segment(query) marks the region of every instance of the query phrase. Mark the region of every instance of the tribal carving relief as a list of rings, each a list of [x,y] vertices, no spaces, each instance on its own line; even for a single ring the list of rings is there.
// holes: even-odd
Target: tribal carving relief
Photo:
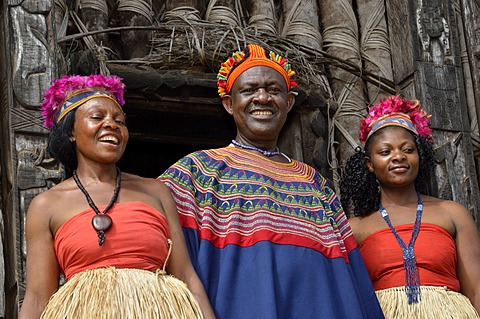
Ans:
[[[474,32],[473,33],[472,45],[473,47],[473,52],[476,58],[480,60],[480,1],[472,1],[471,6],[472,4],[472,15],[473,19],[472,20]]]
[[[25,271],[26,245],[23,234],[25,227],[25,220],[26,212],[31,201],[35,196],[61,182],[63,175],[63,170],[56,160],[49,156],[46,150],[46,141],[44,137],[40,136],[18,135],[15,140],[16,147],[19,151],[17,153],[17,174],[18,198],[20,198],[19,217],[18,238],[21,238],[21,245],[19,253],[19,259],[20,290],[24,289]],[[23,295],[23,291],[20,291],[20,295]]]
[[[416,16],[418,35],[420,39],[424,62],[433,62],[437,64],[453,64],[453,57],[451,52],[450,39],[450,28],[447,21],[444,17],[440,6],[423,6],[416,10]]]
[[[13,77],[13,87],[15,95],[19,102],[24,106],[30,109],[36,109],[41,101],[42,95],[51,82],[52,72],[48,42],[48,30],[46,20],[46,14],[48,14],[51,8],[51,1],[45,0],[27,0],[21,1],[9,0],[9,13],[11,22],[10,29],[13,40],[12,47],[14,51],[12,55]]]

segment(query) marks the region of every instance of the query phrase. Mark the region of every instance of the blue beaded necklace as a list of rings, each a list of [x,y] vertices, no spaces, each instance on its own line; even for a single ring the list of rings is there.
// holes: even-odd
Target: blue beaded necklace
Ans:
[[[271,151],[263,150],[259,148],[253,147],[255,146],[244,145],[240,143],[235,140],[233,140],[230,142],[234,145],[244,149],[252,150],[257,151],[268,157],[271,157],[280,154],[280,150],[279,149],[277,145],[275,151]]]
[[[408,247],[404,242],[392,225],[390,219],[386,210],[380,202],[380,211],[383,218],[395,236],[397,241],[402,249],[405,274],[405,288],[409,304],[416,303],[420,300],[420,290],[418,272],[414,250],[414,245],[419,233],[421,220],[423,209],[423,205],[420,193],[417,191],[418,200],[415,223],[412,231],[412,235]]]

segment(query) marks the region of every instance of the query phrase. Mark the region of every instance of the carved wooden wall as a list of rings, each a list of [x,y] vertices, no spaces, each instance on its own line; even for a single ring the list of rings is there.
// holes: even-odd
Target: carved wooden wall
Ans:
[[[462,23],[455,11],[455,2],[447,0],[440,1],[436,0],[402,1],[388,0],[387,7],[393,63],[394,79],[405,96],[419,99],[432,117],[431,122],[434,133],[437,166],[436,170],[438,195],[443,198],[455,200],[465,204],[478,223],[480,215],[480,195],[478,189],[478,183],[473,154],[470,124],[467,112],[465,81],[461,63],[460,48],[460,35],[457,28]]]
[[[437,154],[437,189],[440,196],[453,199],[465,204],[480,225],[480,199],[473,144],[478,137],[471,128],[467,108],[469,102],[480,117],[480,10],[478,0],[395,0],[341,1],[344,11],[333,10],[326,1],[307,0],[303,1],[272,0],[266,1],[244,0],[249,16],[247,23],[255,30],[278,36],[313,49],[347,57],[356,66],[372,72],[378,69],[383,77],[394,82],[396,91],[412,98],[418,98],[432,114]],[[62,180],[63,169],[45,153],[46,135],[38,109],[42,94],[53,78],[66,72],[57,45],[57,32],[64,32],[52,20],[61,21],[62,13],[53,0],[5,0],[0,3],[0,191],[0,318],[15,318],[25,290],[25,249],[24,226],[26,209],[34,196]],[[328,160],[336,159],[334,150],[327,154],[327,138],[334,126],[325,118],[326,102],[321,95],[312,94],[312,88],[305,86],[308,96],[300,96],[301,106],[282,134],[281,148],[288,150],[295,157],[312,164],[326,174],[330,173]],[[372,102],[386,92],[349,74],[344,69],[325,66],[331,77],[332,97],[337,102],[343,99],[346,84],[332,81],[345,77],[364,104]],[[141,0],[156,7],[162,4],[170,10],[196,6],[195,10],[187,12],[192,19],[198,19],[200,15],[210,17],[212,22],[223,21],[207,1],[159,1]],[[372,21],[367,4],[381,13],[374,30],[378,33],[388,33],[389,44],[375,50],[364,34]],[[279,31],[276,13],[279,7],[283,7],[282,17],[290,19],[304,31],[305,38],[297,30],[285,29]],[[228,13],[224,19],[238,25],[244,22],[231,14],[238,1],[231,0],[219,1],[215,3]],[[350,48],[334,43],[340,31],[359,42],[357,46]],[[127,56],[143,55],[144,46],[137,51],[123,52]],[[356,122],[344,114],[343,123]],[[345,98],[346,104],[353,103],[354,97]],[[290,15],[293,3],[298,12]],[[322,68],[317,76],[326,74]],[[111,0],[100,1],[107,5]],[[352,147],[349,140],[345,147]],[[330,21],[334,14],[338,19]],[[328,107],[336,108],[335,102]]]
[[[0,314],[0,318],[4,318],[6,311],[6,292],[15,290],[15,277],[11,270],[15,269],[14,263],[7,264],[9,258],[5,258],[5,256],[9,257],[13,256],[8,252],[14,249],[12,233],[6,227],[9,223],[4,219],[9,217],[7,213],[11,205],[11,201],[8,201],[8,196],[11,185],[6,179],[5,171],[8,161],[6,154],[10,147],[8,140],[9,133],[7,117],[9,106],[7,75],[7,70],[8,66],[4,63],[0,63],[0,157],[0,238],[1,242],[0,247]],[[0,29],[4,31],[7,25],[5,17],[5,8],[3,5],[0,9]],[[7,61],[7,52],[5,45],[0,45],[0,61]],[[6,32],[0,32],[0,44],[6,43]],[[12,243],[8,248],[7,244],[8,242]]]
[[[2,2],[2,49],[2,81],[2,110],[1,114],[2,132],[1,175],[2,189],[1,198],[4,223],[5,281],[5,290],[6,305],[1,310],[7,318],[16,318],[18,300],[22,300],[25,286],[25,248],[24,225],[26,211],[32,198],[61,180],[63,174],[59,165],[51,160],[45,150],[46,132],[42,127],[42,122],[38,109],[43,93],[50,83],[55,71],[53,48],[53,29],[50,17],[52,1],[22,0],[8,0]]]

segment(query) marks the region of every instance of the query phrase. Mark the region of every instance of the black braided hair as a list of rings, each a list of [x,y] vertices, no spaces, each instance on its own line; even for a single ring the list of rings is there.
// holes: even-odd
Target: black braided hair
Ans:
[[[374,174],[368,171],[365,159],[370,153],[370,146],[378,134],[382,129],[376,132],[367,140],[363,152],[360,147],[357,147],[354,154],[348,159],[343,173],[340,185],[341,193],[341,202],[348,216],[357,216],[364,217],[378,210],[380,202],[380,190],[379,185]],[[414,182],[416,190],[423,194],[431,194],[431,178],[434,166],[434,156],[432,144],[426,137],[416,135],[410,132],[413,136],[419,155],[419,172]]]
[[[69,140],[70,135],[73,129],[76,109],[74,109],[67,114],[59,123],[55,123],[48,136],[48,141],[47,150],[51,156],[63,164],[65,168],[66,179],[72,176],[73,170],[78,166],[74,143]]]

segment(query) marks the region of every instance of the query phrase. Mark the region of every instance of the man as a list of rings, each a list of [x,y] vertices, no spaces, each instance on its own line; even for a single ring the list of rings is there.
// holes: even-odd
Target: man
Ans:
[[[295,101],[293,73],[288,60],[251,43],[244,51],[236,52],[223,64],[218,75],[218,89],[224,107],[233,117],[237,127],[236,137],[228,147],[195,152],[181,159],[167,170],[160,178],[170,189],[175,199],[193,264],[204,285],[217,317],[222,319],[251,318],[383,318],[375,293],[340,203],[326,179],[308,165],[286,157],[277,147],[278,136]]]

